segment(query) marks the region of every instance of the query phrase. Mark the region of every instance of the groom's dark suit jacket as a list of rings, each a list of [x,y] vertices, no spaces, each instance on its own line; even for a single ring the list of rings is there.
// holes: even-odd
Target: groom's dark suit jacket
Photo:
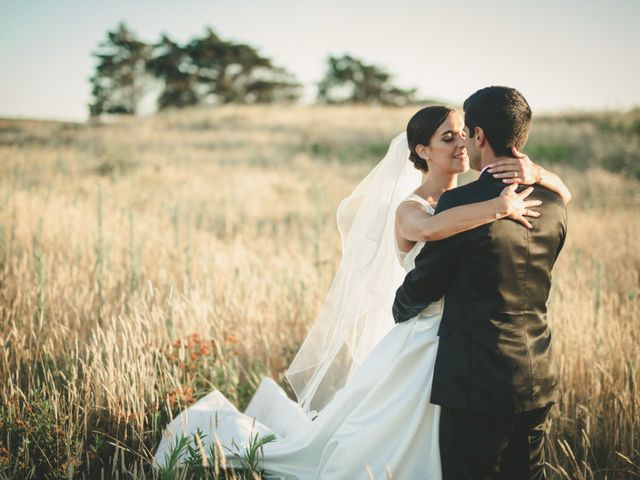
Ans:
[[[532,410],[557,401],[557,369],[552,355],[551,334],[546,317],[546,304],[551,284],[551,270],[564,242],[566,231],[566,210],[560,196],[536,184],[528,200],[539,199],[543,204],[536,208],[542,215],[538,218],[528,217],[533,226],[532,231],[511,219],[502,219],[436,242],[428,243],[417,256],[415,269],[408,273],[395,298],[393,313],[396,323],[412,318],[428,305],[445,295],[444,313],[438,333],[440,337],[433,379],[431,403],[478,413],[505,413]],[[461,205],[487,200],[499,195],[505,185],[485,171],[477,181],[444,193],[439,200],[436,213]]]

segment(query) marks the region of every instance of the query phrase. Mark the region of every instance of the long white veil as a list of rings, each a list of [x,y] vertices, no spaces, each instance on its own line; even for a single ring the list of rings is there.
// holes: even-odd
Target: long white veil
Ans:
[[[286,372],[285,376],[295,391],[299,404],[310,415],[321,410],[333,396],[346,382],[378,342],[395,325],[391,312],[394,295],[405,275],[396,255],[395,238],[395,211],[401,201],[420,185],[421,174],[408,159],[409,152],[406,136],[404,132],[393,139],[386,155],[339,206],[337,212],[337,223],[342,242],[342,258],[324,304],[314,324]]]

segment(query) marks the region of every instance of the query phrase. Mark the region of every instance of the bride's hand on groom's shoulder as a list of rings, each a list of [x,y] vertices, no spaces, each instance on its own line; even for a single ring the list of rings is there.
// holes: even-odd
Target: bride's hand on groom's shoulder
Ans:
[[[533,228],[531,224],[525,217],[539,217],[540,213],[530,209],[543,203],[538,200],[525,200],[533,191],[533,187],[529,187],[521,192],[516,192],[517,184],[507,186],[503,189],[498,199],[503,205],[504,211],[506,212],[505,216],[517,221],[529,229]]]
[[[542,168],[536,164],[525,154],[520,152],[514,147],[512,147],[512,152],[515,158],[501,157],[489,166],[489,173],[493,174],[494,178],[502,179],[503,183],[510,184],[524,184],[531,185],[539,182],[542,177]]]

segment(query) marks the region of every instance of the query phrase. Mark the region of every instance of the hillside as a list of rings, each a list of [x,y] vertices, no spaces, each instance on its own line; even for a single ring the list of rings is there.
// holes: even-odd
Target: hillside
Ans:
[[[47,475],[93,478],[100,473],[150,472],[149,460],[168,418],[216,387],[243,408],[264,374],[284,384],[282,376],[318,311],[338,263],[340,252],[334,217],[338,203],[384,154],[391,139],[404,128],[414,109],[355,107],[228,107],[171,112],[99,125],[0,119],[0,329],[3,347],[0,364],[0,478],[42,478]],[[575,196],[569,207],[569,236],[556,268],[548,311],[561,370],[563,400],[554,411],[548,461],[556,472],[552,479],[624,479],[640,472],[640,389],[638,382],[640,319],[639,111],[622,114],[573,114],[536,119],[526,153],[563,177]]]

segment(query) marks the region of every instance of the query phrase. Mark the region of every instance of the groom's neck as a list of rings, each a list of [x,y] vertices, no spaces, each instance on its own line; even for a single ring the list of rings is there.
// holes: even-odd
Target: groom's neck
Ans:
[[[487,152],[487,154],[481,156],[480,163],[480,171],[481,171],[487,166],[493,163],[497,160],[497,156],[491,152]]]

